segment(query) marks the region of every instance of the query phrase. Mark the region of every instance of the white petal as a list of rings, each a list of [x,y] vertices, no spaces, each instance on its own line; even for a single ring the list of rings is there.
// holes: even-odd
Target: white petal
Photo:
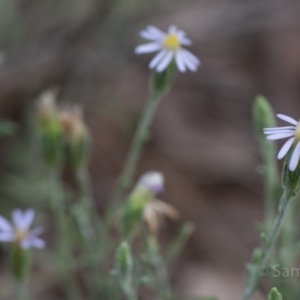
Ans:
[[[186,37],[186,33],[184,31],[180,30],[177,32],[177,36],[179,40],[181,45],[189,46],[192,45],[192,41],[188,38]]]
[[[289,166],[290,171],[294,171],[296,168],[298,164],[300,155],[300,142],[298,142],[297,146],[296,146],[292,155],[291,158]]]
[[[4,217],[0,216],[0,230],[3,231],[9,231],[7,232],[13,231],[13,227],[11,225]]]
[[[34,229],[29,232],[30,235],[33,236],[37,236],[43,233],[44,231],[45,230],[41,227],[38,227]]]
[[[33,221],[35,216],[35,213],[33,209],[30,209],[26,210],[23,214],[23,218],[21,224],[21,229],[28,230],[32,224]]]
[[[32,244],[32,240],[27,238],[25,239],[23,239],[20,244],[21,248],[26,249],[28,249],[32,247],[33,246]]]
[[[278,159],[282,159],[284,157],[291,147],[295,139],[293,136],[292,138],[291,138],[283,145],[278,154]]]
[[[161,49],[162,47],[160,43],[154,42],[155,43],[150,43],[137,46],[135,49],[135,53],[138,54],[149,53],[157,51]]]
[[[174,53],[170,51],[168,51],[166,55],[161,61],[158,65],[156,69],[158,71],[156,72],[161,72],[165,70],[168,66],[172,60],[174,55]]]
[[[275,140],[285,138],[290,137],[294,135],[294,133],[277,133],[279,134],[275,134],[267,136],[267,139],[271,140]]]
[[[290,117],[282,114],[277,114],[277,117],[285,121],[294,125],[297,125],[298,123],[297,121]]]
[[[192,41],[190,39],[186,38],[180,38],[179,40],[181,45],[187,46],[191,46],[192,45]]]
[[[182,30],[178,30],[177,33],[177,37],[180,38],[186,38],[186,32]]]
[[[287,132],[291,132],[295,133],[295,130],[293,129],[286,129],[282,130],[264,130],[264,133],[267,134],[283,133]]]
[[[269,135],[271,135],[283,133],[290,133],[295,134],[295,131],[293,130],[277,130],[272,131],[265,131],[264,134]]]
[[[155,68],[160,61],[167,55],[168,51],[164,50],[155,55],[153,59],[151,60],[149,64],[149,68],[153,69],[154,68]]]
[[[150,25],[146,27],[146,31],[153,34],[158,37],[163,38],[167,35],[162,31],[156,27],[151,25]]]
[[[171,34],[177,34],[177,27],[173,25],[171,25],[168,30],[168,33]]]
[[[179,70],[179,71],[184,73],[186,70],[186,65],[185,67],[184,61],[182,57],[181,53],[180,51],[182,50],[180,50],[176,52],[175,57],[176,64]]]
[[[182,58],[184,62],[188,69],[194,72],[197,70],[198,66],[198,65],[194,63],[194,62],[190,60],[188,56],[184,53],[181,53]]]
[[[0,235],[0,242],[10,242],[14,240],[15,238],[14,233],[12,232],[1,232]]]
[[[186,58],[188,58],[189,61],[193,62],[193,64],[197,64],[195,65],[200,66],[200,60],[193,54],[189,51],[185,49],[181,49],[181,50],[184,54]]]
[[[16,228],[18,229],[22,227],[23,214],[21,210],[19,209],[14,209],[12,212],[12,220],[15,227]]]
[[[276,130],[282,130],[291,129],[295,130],[297,128],[294,126],[283,126],[281,127],[277,127],[265,128],[262,130],[266,131],[269,130],[267,131],[271,130],[269,131]]]
[[[35,237],[36,238],[32,239],[31,243],[33,247],[35,247],[39,249],[45,248],[46,244],[45,241],[39,238]]]
[[[152,40],[154,41],[161,42],[165,37],[165,35],[161,35],[161,34],[154,33],[150,31],[149,31],[144,30],[140,32],[140,36],[146,39]]]

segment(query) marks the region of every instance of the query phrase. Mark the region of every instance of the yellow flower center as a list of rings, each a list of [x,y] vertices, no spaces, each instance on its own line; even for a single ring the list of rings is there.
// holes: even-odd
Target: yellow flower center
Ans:
[[[26,237],[28,233],[27,231],[23,230],[16,230],[15,233],[15,241],[19,243],[23,241]]]
[[[296,128],[295,133],[295,137],[299,142],[300,140],[300,121],[299,121]]]
[[[173,50],[174,51],[179,49],[181,45],[180,46],[180,42],[176,34],[171,34],[167,35],[163,42],[164,47],[169,50]]]

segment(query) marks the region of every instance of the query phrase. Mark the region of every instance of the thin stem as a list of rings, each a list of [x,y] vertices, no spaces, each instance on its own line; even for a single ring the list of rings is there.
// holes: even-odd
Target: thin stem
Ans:
[[[270,230],[274,221],[276,213],[276,201],[274,201],[274,199],[278,199],[276,195],[276,188],[278,180],[277,177],[277,171],[276,156],[270,154],[270,149],[266,147],[263,152],[263,155],[265,163],[264,175],[265,195],[265,217],[266,227],[268,231]]]
[[[51,170],[50,174],[51,190],[51,194],[54,195],[50,202],[51,209],[53,215],[56,219],[57,232],[59,233],[58,250],[58,254],[59,264],[65,283],[65,288],[67,295],[67,299],[74,300],[80,299],[80,292],[78,288],[74,277],[72,273],[74,263],[73,262],[70,243],[70,236],[68,220],[67,216],[65,214],[65,206],[63,201],[62,192],[59,186],[59,178],[57,173],[55,170]]]
[[[273,245],[276,240],[281,229],[283,225],[284,220],[288,210],[289,205],[294,196],[290,193],[285,190],[283,193],[280,203],[279,210],[274,222],[272,228],[270,235],[268,239],[264,245],[262,255],[259,261],[256,265],[257,269],[255,271],[251,272],[247,280],[242,296],[242,300],[247,300],[251,298],[262,278],[259,275],[259,267],[265,265],[267,261]]]
[[[123,287],[124,297],[125,295],[126,300],[137,300],[137,297],[136,292],[132,285],[128,283],[127,285]]]
[[[16,299],[19,300],[29,300],[29,291],[27,283],[25,279],[17,279],[16,282]]]
[[[91,297],[93,300],[101,290],[103,281],[100,269],[103,262],[100,260],[104,258],[100,255],[102,249],[98,245],[98,241],[100,240],[98,236],[100,234],[98,229],[101,229],[101,234],[103,231],[103,224],[98,215],[95,207],[94,202],[91,183],[89,174],[87,168],[82,168],[77,171],[76,175],[78,184],[80,191],[80,197],[79,199],[80,211],[75,214],[78,220],[77,220],[80,226],[83,227],[81,233],[83,241],[84,251],[88,258],[88,266],[89,268],[87,276],[87,285],[89,286]],[[97,258],[100,257],[95,262],[94,255],[99,251]],[[93,221],[97,221],[96,226],[95,227]],[[78,213],[81,215],[79,217]]]
[[[147,103],[139,122],[138,126],[131,144],[127,158],[120,176],[117,182],[116,188],[113,193],[111,201],[112,205],[115,205],[122,195],[125,190],[129,187],[132,182],[134,174],[146,140],[147,139],[149,127],[152,122],[154,114],[158,105],[160,101],[161,95],[156,93],[150,97]]]
[[[170,285],[170,281],[167,268],[163,259],[160,254],[160,253],[157,252],[156,255],[156,267],[157,277],[158,281],[157,282],[161,299],[167,300],[170,299],[172,294]]]

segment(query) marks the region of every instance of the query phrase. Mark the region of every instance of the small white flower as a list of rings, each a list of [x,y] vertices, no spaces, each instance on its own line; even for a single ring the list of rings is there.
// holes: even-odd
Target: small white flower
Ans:
[[[145,30],[141,31],[140,36],[153,42],[141,45],[136,47],[135,52],[137,54],[150,53],[159,51],[151,61],[149,65],[150,69],[154,69],[158,72],[161,72],[165,70],[174,58],[178,68],[180,72],[184,72],[188,69],[195,72],[200,65],[200,62],[197,57],[187,50],[181,47],[184,46],[190,46],[192,43],[190,39],[188,39],[185,32],[181,30],[177,30],[176,26],[170,26],[167,33],[165,33],[153,26],[147,26]]]
[[[151,192],[156,195],[157,194],[163,191],[164,187],[164,179],[163,175],[159,172],[153,171],[152,171],[145,173],[139,180],[137,185],[145,188]]]
[[[287,115],[278,114],[277,117],[293,125],[294,126],[288,126],[269,128],[265,128],[263,132],[267,135],[267,139],[272,140],[282,139],[285,138],[289,138],[288,140],[282,147],[278,154],[278,159],[282,159],[287,153],[295,142],[296,144],[293,153],[290,160],[289,167],[289,171],[294,171],[298,164],[300,156],[300,120],[299,122],[290,117],[286,116]]]
[[[40,226],[32,230],[30,228],[33,222],[35,214],[34,210],[30,209],[23,212],[19,209],[15,209],[12,213],[12,224],[4,218],[5,217],[0,216],[0,242],[13,242],[18,244],[21,248],[26,249],[33,247],[41,249],[45,247],[45,242],[37,236],[43,232],[43,230]]]

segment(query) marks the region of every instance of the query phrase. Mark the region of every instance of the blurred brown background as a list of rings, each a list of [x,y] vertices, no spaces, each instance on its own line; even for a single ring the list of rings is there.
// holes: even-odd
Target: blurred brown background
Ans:
[[[263,217],[262,185],[260,175],[255,171],[260,159],[253,132],[251,116],[253,99],[259,92],[267,97],[276,111],[298,118],[300,86],[300,2],[296,0],[197,0],[174,1],[110,0],[0,0],[0,45],[2,61],[0,69],[0,117],[21,121],[24,111],[39,93],[50,86],[57,85],[61,88],[61,99],[82,104],[94,141],[94,147],[91,167],[94,189],[100,209],[104,209],[127,152],[130,139],[147,96],[148,63],[152,55],[134,56],[133,49],[140,42],[139,31],[147,25],[152,24],[164,30],[172,23],[185,30],[194,43],[191,49],[201,60],[202,65],[197,73],[179,74],[173,89],[160,106],[151,130],[152,138],[139,166],[138,175],[150,169],[162,171],[166,175],[167,188],[161,198],[171,203],[181,212],[182,220],[192,220],[196,226],[195,233],[183,254],[172,270],[172,276],[176,289],[187,295],[217,295],[223,300],[239,299],[244,277],[244,263],[249,260],[253,248],[259,240],[252,226]],[[178,226],[170,222],[167,232],[173,234]],[[257,300],[266,298],[258,295]]]

